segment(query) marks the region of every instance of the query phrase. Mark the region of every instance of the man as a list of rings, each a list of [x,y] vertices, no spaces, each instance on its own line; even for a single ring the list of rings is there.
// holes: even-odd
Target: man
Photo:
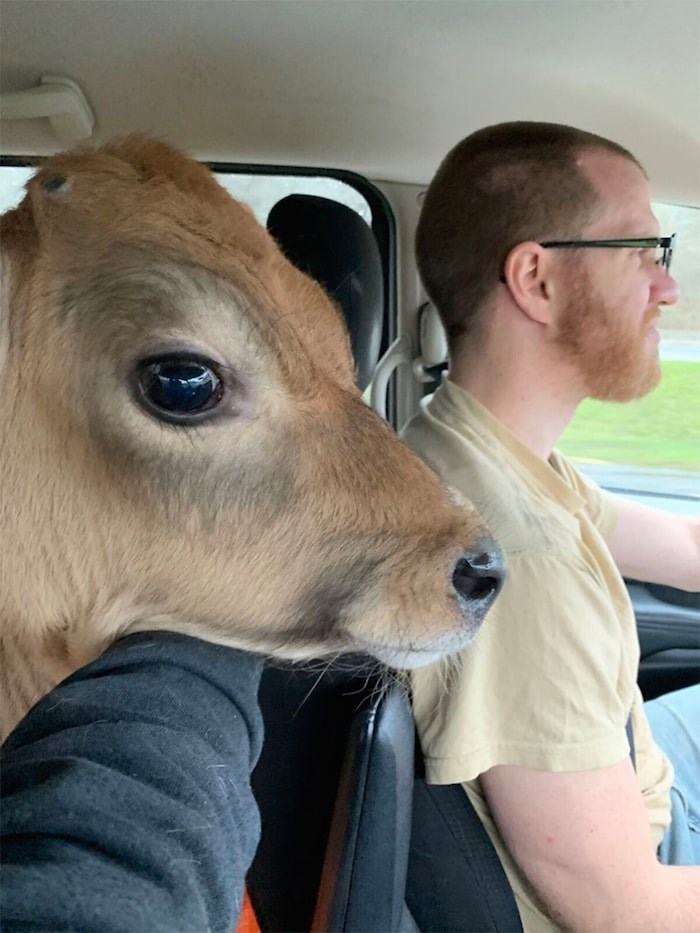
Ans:
[[[671,242],[660,238],[644,171],[630,153],[614,143],[570,127],[537,123],[512,123],[485,128],[461,141],[446,157],[426,194],[416,240],[418,268],[449,336],[449,376],[403,432],[408,443],[476,505],[508,554],[508,580],[472,650],[413,676],[415,709],[430,781],[463,784],[498,851],[513,888],[526,931],[559,929],[620,931],[700,929],[700,869],[698,865],[698,816],[700,688],[694,686],[648,706],[657,740],[685,746],[675,780],[688,786],[671,791],[674,770],[653,740],[636,681],[639,653],[634,614],[620,574],[690,590],[700,589],[700,524],[616,499],[585,480],[553,447],[584,397],[625,401],[647,394],[660,380],[657,324],[661,308],[678,300],[678,287],[669,274]],[[635,761],[627,737],[628,720],[632,727]]]

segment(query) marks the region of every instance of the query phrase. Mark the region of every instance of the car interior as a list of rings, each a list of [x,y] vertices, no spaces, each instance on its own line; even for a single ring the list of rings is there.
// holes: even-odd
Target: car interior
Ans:
[[[269,664],[260,693],[267,739],[254,776],[254,792],[261,808],[262,838],[248,878],[248,892],[262,930],[519,930],[520,925],[515,902],[497,856],[468,799],[458,787],[433,787],[424,781],[407,690],[400,681],[391,682],[366,659],[347,659],[319,670]],[[289,259],[318,280],[337,301],[345,316],[356,361],[358,386],[365,390],[378,361],[382,301],[381,267],[378,247],[364,221],[353,211],[328,199],[292,195],[276,204],[267,223]]]
[[[411,249],[422,195],[441,158],[453,143],[477,127],[513,118],[569,122],[617,140],[637,154],[650,174],[655,202],[686,210],[687,237],[679,247],[689,267],[700,258],[700,66],[700,5],[677,0],[612,4],[525,2],[391,2],[311,0],[218,3],[186,0],[3,0],[0,57],[2,124],[0,171],[29,171],[43,156],[75,143],[97,144],[134,129],[159,134],[210,165],[223,178],[285,179],[286,186],[261,217],[289,260],[322,284],[345,315],[363,397],[398,431],[443,376],[447,355],[441,325],[420,284]],[[405,679],[359,656],[330,663],[268,663],[260,694],[267,739],[252,781],[261,812],[262,836],[248,879],[248,894],[262,931],[514,931],[522,929],[515,901],[494,849],[461,787],[426,784]],[[645,700],[700,680],[700,595],[628,579],[641,645],[639,683]],[[614,476],[608,487],[626,496],[689,514],[700,514],[700,449],[694,467],[661,471],[649,483],[635,472]],[[700,344],[700,278],[689,279],[682,331],[692,355]],[[330,193],[308,193],[309,178],[352,188],[364,204],[362,214]],[[53,87],[56,112],[47,114],[42,86]]]

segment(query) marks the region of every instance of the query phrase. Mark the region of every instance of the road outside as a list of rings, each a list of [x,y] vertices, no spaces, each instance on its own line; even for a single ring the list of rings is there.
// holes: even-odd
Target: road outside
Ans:
[[[590,417],[586,419],[586,409],[581,410],[584,417],[563,439],[562,449],[576,462],[581,471],[601,486],[639,502],[681,514],[700,515],[700,427],[698,415],[700,408],[700,333],[696,331],[672,331],[661,334],[660,356],[667,380],[648,398],[625,406],[612,406],[608,403],[588,403]],[[658,457],[663,458],[665,450],[683,450],[693,467],[687,469],[657,465],[637,465],[589,456],[592,450],[604,450],[606,436],[610,438],[608,452],[614,456],[615,450],[631,457],[644,455],[644,445]],[[681,384],[676,379],[681,370],[686,378]],[[567,435],[576,448],[567,450]],[[681,439],[685,441],[683,448],[678,447]]]
[[[664,361],[668,360],[677,361],[700,363],[700,331],[662,331],[662,337],[660,345],[660,358]]]

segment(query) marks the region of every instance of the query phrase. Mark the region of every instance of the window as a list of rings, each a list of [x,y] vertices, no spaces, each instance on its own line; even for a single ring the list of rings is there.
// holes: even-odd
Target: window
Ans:
[[[33,173],[34,169],[30,168],[7,165],[3,165],[0,169],[0,214],[16,206],[22,198],[24,193],[24,186],[29,178]]]
[[[653,207],[663,234],[677,232],[672,272],[681,289],[681,299],[675,306],[662,309],[660,351],[662,378],[658,387],[646,398],[623,404],[586,400],[557,446],[599,484],[615,491],[629,494],[639,501],[686,513],[700,514],[700,210],[656,203]]]

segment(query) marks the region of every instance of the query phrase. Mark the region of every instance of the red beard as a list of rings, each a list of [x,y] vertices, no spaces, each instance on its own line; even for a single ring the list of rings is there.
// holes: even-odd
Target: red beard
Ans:
[[[588,275],[580,271],[573,286],[570,300],[562,317],[557,342],[578,370],[586,396],[594,399],[623,402],[639,398],[649,393],[658,384],[661,374],[658,358],[658,344],[649,337],[650,324],[660,315],[657,307],[649,308],[638,323],[632,324],[596,294]]]

